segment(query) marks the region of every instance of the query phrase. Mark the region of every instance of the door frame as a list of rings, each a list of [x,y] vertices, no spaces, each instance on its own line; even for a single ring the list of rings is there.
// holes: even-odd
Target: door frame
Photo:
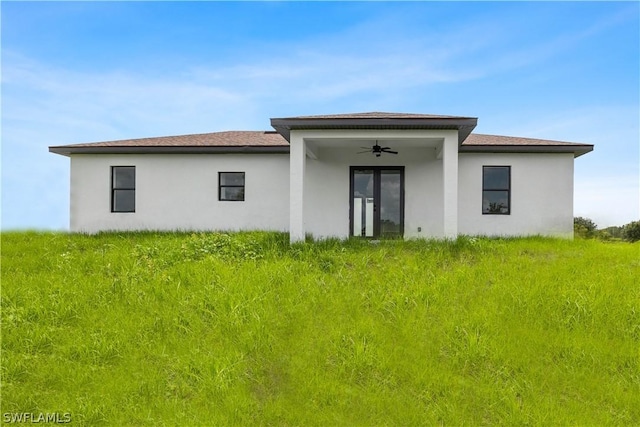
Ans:
[[[349,187],[349,236],[354,237],[370,239],[380,239],[380,226],[381,222],[379,205],[381,198],[381,171],[388,170],[399,172],[400,178],[400,238],[404,237],[405,190],[405,166],[350,166],[349,175],[350,186]],[[353,200],[354,182],[354,172],[358,170],[373,170],[374,203],[373,236],[368,237],[364,236],[354,236],[354,204]]]

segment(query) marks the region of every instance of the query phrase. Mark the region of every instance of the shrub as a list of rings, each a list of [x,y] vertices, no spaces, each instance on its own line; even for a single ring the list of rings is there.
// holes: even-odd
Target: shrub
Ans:
[[[592,220],[588,218],[580,217],[574,217],[574,234],[579,237],[586,238],[591,238],[595,236],[597,228],[596,224]]]
[[[208,233],[192,233],[181,246],[183,259],[192,260],[199,260],[209,256],[230,260],[255,260],[263,258],[262,248],[259,243],[249,234]]]
[[[607,233],[612,238],[618,239],[622,239],[623,237],[623,227],[619,226],[611,226],[598,231],[601,233]]]
[[[640,221],[635,221],[627,224],[623,227],[623,235],[624,239],[633,242],[640,241]]]

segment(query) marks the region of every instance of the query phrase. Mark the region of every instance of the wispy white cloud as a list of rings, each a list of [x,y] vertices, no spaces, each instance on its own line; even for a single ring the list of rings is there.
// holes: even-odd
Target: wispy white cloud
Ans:
[[[520,16],[509,23],[503,23],[497,27],[501,29],[504,39],[498,45],[503,47],[497,50],[494,45],[484,51],[486,61],[477,61],[473,66],[476,77],[500,74],[526,67],[531,67],[568,52],[587,39],[596,37],[600,34],[616,26],[637,20],[638,8],[631,4],[630,7],[604,15],[587,27],[576,30],[568,30],[552,35],[545,35],[537,38],[522,40],[521,36],[530,32],[532,26],[536,25],[536,21],[527,16]]]
[[[120,130],[128,135],[141,136],[138,132],[166,133],[192,127],[196,132],[230,126],[253,127],[251,110],[263,115],[260,106],[288,104],[323,104],[359,95],[387,95],[394,92],[410,93],[415,89],[438,85],[467,82],[535,63],[568,49],[583,38],[592,36],[628,18],[621,12],[602,19],[578,33],[569,33],[526,46],[511,46],[503,41],[512,35],[514,25],[499,25],[505,17],[462,22],[445,30],[441,28],[416,30],[407,16],[379,16],[352,26],[340,32],[298,42],[294,40],[275,45],[261,44],[259,48],[270,53],[240,56],[222,65],[201,63],[187,66],[172,75],[152,76],[141,70],[107,70],[91,73],[53,67],[10,52],[4,54],[3,86],[23,91],[16,103],[8,91],[11,108],[4,110],[8,118],[39,117],[49,122],[66,123],[71,129],[88,128],[100,129],[99,139],[109,127],[108,137],[117,137]]]
[[[67,129],[61,135],[65,142],[140,136],[178,132],[203,131],[237,127],[254,127],[252,111],[263,115],[259,127],[265,127],[264,108],[295,104],[310,105],[336,101],[358,94],[383,94],[441,83],[451,83],[474,78],[466,70],[455,70],[456,61],[464,54],[463,44],[449,44],[448,48],[426,49],[421,44],[433,42],[429,37],[419,43],[404,39],[401,33],[392,37],[360,38],[362,28],[346,36],[348,42],[340,44],[338,35],[335,42],[327,44],[327,39],[298,44],[294,42],[273,49],[274,54],[250,56],[220,65],[196,63],[162,76],[147,73],[144,69],[128,70],[124,68],[82,72],[36,61],[11,51],[4,51],[3,84],[6,102],[5,119],[16,121],[27,120],[47,126]],[[427,52],[416,56],[415,51]],[[91,136],[91,129],[98,131]]]
[[[251,95],[253,99],[265,101],[275,93],[294,102],[308,103],[316,100],[339,99],[361,94],[386,94],[396,90],[410,95],[412,90],[477,81],[484,78],[505,75],[517,69],[528,68],[532,71],[539,69],[545,62],[569,52],[586,39],[595,37],[615,26],[631,20],[628,9],[602,17],[588,27],[532,39],[529,32],[536,26],[527,16],[487,16],[435,28],[424,28],[412,17],[394,15],[378,16],[337,33],[300,41],[291,41],[277,45],[261,44],[259,50],[270,54],[250,55],[224,67],[200,65],[190,70],[188,76],[207,85],[224,82],[225,86]]]
[[[163,79],[147,77],[142,73],[109,72],[83,73],[54,67],[19,58],[16,65],[7,67],[3,71],[3,86],[5,93],[4,119],[11,123],[26,121],[69,131],[64,133],[65,143],[75,140],[78,136],[91,139],[91,129],[98,129],[93,138],[127,137],[140,132],[171,132],[172,128],[179,131],[201,123],[206,119],[210,125],[234,124],[233,111],[240,111],[247,107],[248,98],[242,94],[208,82],[199,82],[173,75]]]

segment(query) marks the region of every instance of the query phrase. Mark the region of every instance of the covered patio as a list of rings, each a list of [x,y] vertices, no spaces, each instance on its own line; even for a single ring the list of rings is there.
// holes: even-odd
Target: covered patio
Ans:
[[[477,118],[407,114],[366,113],[362,114],[300,117],[271,119],[271,124],[290,144],[290,185],[289,214],[291,242],[303,241],[308,233],[320,238],[331,237],[346,238],[350,236],[384,237],[384,221],[385,194],[390,195],[394,190],[398,192],[393,199],[402,204],[393,207],[395,217],[399,217],[399,223],[392,225],[405,237],[456,237],[458,232],[458,147],[476,125]],[[358,181],[364,181],[373,186],[368,194],[357,193]],[[368,152],[367,148],[375,146],[386,147],[398,154]],[[371,203],[373,207],[364,208],[359,203]],[[385,180],[391,182],[385,190]]]

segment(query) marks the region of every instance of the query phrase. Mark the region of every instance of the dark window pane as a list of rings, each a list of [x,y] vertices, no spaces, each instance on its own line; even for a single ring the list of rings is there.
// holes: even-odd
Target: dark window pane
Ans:
[[[244,201],[244,187],[220,187],[220,200],[235,201]]]
[[[482,213],[488,214],[509,214],[509,191],[493,191],[483,191]]]
[[[135,189],[135,167],[113,167],[113,188],[116,189],[122,188],[127,189]]]
[[[373,170],[355,170],[354,173],[354,192],[353,197],[373,197]]]
[[[374,210],[373,187],[374,179],[373,170],[353,170],[353,192],[352,196],[353,212],[353,236],[362,236],[373,237],[374,233]]]
[[[483,190],[505,190],[509,189],[509,167],[483,167]]]
[[[135,190],[114,190],[113,195],[113,212],[135,212]]]
[[[239,186],[245,186],[245,176],[244,172],[225,172],[220,174],[220,185],[222,186],[226,185]]]
[[[382,170],[380,177],[380,231],[382,235],[390,237],[396,235],[400,235],[401,197],[401,176],[399,171]]]

